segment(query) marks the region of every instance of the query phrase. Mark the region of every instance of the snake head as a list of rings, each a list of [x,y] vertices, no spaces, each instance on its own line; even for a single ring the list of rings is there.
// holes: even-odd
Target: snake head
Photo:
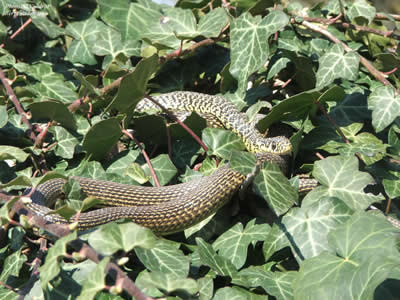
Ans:
[[[289,139],[283,136],[277,136],[279,137],[266,138],[260,141],[259,148],[257,152],[264,152],[276,154],[281,155],[285,155],[290,154],[292,150],[292,146]]]

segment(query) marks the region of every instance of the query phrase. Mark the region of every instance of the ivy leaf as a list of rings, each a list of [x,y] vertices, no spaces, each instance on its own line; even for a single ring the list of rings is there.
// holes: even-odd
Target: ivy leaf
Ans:
[[[0,281],[5,282],[6,282],[10,275],[18,278],[18,277],[20,270],[27,259],[25,255],[21,253],[21,249],[13,253],[5,258],[0,276]]]
[[[380,160],[385,156],[388,145],[386,145],[379,139],[373,135],[367,132],[363,132],[353,138],[354,143],[349,144],[345,144],[340,148],[338,150],[339,153],[343,155],[354,155],[355,153],[359,153],[361,158],[365,163],[366,165],[370,165]]]
[[[108,0],[98,0],[100,16],[103,20],[116,28],[121,32],[123,40],[137,40],[139,37],[139,33],[138,28],[141,28],[136,26],[138,22],[143,22],[142,17],[138,20],[137,16],[134,16],[135,9],[136,7],[136,12],[140,14],[142,9],[144,9],[142,6],[136,3],[134,4],[124,0],[119,0],[115,1],[111,4]],[[156,17],[162,14],[158,13]],[[155,14],[158,12],[154,12]]]
[[[164,273],[169,273],[173,275],[178,278],[187,276],[189,271],[189,257],[186,256],[174,245],[172,243],[165,240],[158,240],[157,244],[150,249],[138,248],[135,249],[135,252],[139,259],[149,270],[154,271],[158,271]]]
[[[73,101],[77,99],[78,97],[77,93],[74,91],[74,87],[70,84],[62,80],[58,80],[53,78],[46,78],[39,80],[41,81],[27,87],[28,90],[33,92],[37,97],[39,99],[55,99],[61,101],[62,103],[69,104]]]
[[[110,259],[109,257],[105,257],[98,263],[93,271],[89,275],[82,285],[82,290],[80,294],[77,299],[79,300],[88,299],[93,299],[99,291],[103,290],[106,286],[105,281],[106,274],[105,269]]]
[[[228,159],[231,157],[231,152],[234,150],[244,150],[244,145],[239,136],[229,131],[223,129],[213,128],[207,128],[203,130],[202,139],[203,141],[209,149],[209,153],[212,155],[216,155],[223,158]]]
[[[59,126],[53,126],[51,129],[54,133],[56,141],[57,141],[57,145],[55,153],[61,157],[66,158],[64,159],[69,159],[73,158],[75,152],[78,147],[80,140],[76,135],[74,135],[67,130],[63,127]]]
[[[208,300],[212,299],[213,294],[214,284],[212,278],[206,277],[204,277],[199,279],[198,278],[197,282],[199,286],[199,300]]]
[[[261,286],[267,293],[272,295],[279,299],[293,299],[293,291],[292,284],[297,275],[297,272],[290,271],[286,272],[273,272],[269,270],[267,265],[262,266],[252,266],[246,269],[240,271],[239,274],[246,277],[250,284],[248,286],[253,287]]]
[[[116,58],[120,53],[124,53],[127,57],[134,56],[140,56],[140,46],[139,41],[134,41],[130,40],[123,43],[121,39],[121,34],[117,31],[111,28],[107,28],[107,30],[99,35],[98,39],[91,49],[91,52],[95,54],[100,56],[111,55],[112,58]]]
[[[170,27],[172,32],[180,39],[188,39],[193,38],[197,36],[196,19],[192,11],[188,9],[174,8],[169,8],[165,10],[165,17],[164,22]]]
[[[59,102],[53,101],[45,101],[37,103],[32,103],[29,107],[30,110],[34,119],[34,120],[43,119],[50,121],[57,121],[63,126],[69,129],[74,130],[77,128],[73,114],[69,111],[65,105]]]
[[[151,76],[155,71],[158,64],[158,58],[156,55],[150,56],[152,57],[142,59],[137,65],[134,71],[130,74],[124,77],[123,78],[120,86],[116,95],[107,108],[107,110],[114,108],[122,112],[129,112],[134,109],[136,105],[144,96],[147,87],[147,83]]]
[[[175,291],[183,291],[189,294],[193,295],[199,291],[198,285],[194,279],[190,278],[180,278],[170,273],[163,273],[159,271],[154,271],[150,272],[145,272],[140,278],[140,284],[149,287],[155,287],[162,290],[168,292],[166,293],[171,293]]]
[[[268,70],[267,80],[269,80],[271,79],[287,66],[287,65],[290,61],[290,59],[285,57],[282,57],[280,58],[274,62],[275,63],[271,66],[270,67],[269,72]]]
[[[253,184],[253,190],[259,195],[265,199],[269,206],[278,216],[286,212],[291,207],[297,203],[298,198],[298,194],[296,190],[290,183],[287,178],[283,175],[281,171],[277,165],[270,163],[266,163],[264,168],[260,170],[259,174],[255,177]]]
[[[67,254],[66,249],[67,244],[77,238],[77,234],[76,231],[72,233],[57,240],[56,242],[49,250],[46,257],[45,263],[39,268],[40,274],[41,285],[44,290],[51,279],[56,277],[60,273],[60,268],[59,259],[63,257]]]
[[[103,225],[97,230],[89,234],[88,240],[90,245],[103,255],[110,255],[120,250],[127,252],[136,247],[149,248],[153,247],[156,242],[156,238],[151,230],[140,226],[132,222],[122,223],[124,224],[111,223]]]
[[[246,89],[248,76],[259,69],[264,65],[269,55],[269,49],[268,40],[269,36],[281,29],[288,24],[289,20],[288,16],[281,11],[275,10],[262,19],[260,16],[253,17],[250,13],[244,13],[238,18],[233,21],[231,25],[231,61],[230,72],[239,82],[239,89],[243,94]]]
[[[11,146],[4,146],[0,145],[0,161],[10,159],[14,159],[18,162],[24,162],[28,157],[30,155],[19,148]]]
[[[196,238],[196,242],[198,246],[198,249],[201,261],[205,265],[206,265],[213,269],[218,274],[222,276],[227,276],[232,277],[237,271],[235,267],[230,260],[217,254],[211,245],[210,245],[200,238]]]
[[[343,201],[351,208],[355,210],[364,210],[371,204],[375,202],[379,202],[385,198],[381,195],[375,195],[362,191],[366,186],[374,182],[373,178],[369,174],[358,170],[358,159],[353,157],[334,156],[336,157],[329,157],[323,160],[316,162],[314,168],[313,175],[322,185],[313,190],[304,198],[303,203],[308,205],[319,200],[321,197],[325,196],[336,197]]]
[[[330,84],[336,79],[340,78],[350,80],[354,80],[357,78],[360,58],[357,54],[352,52],[344,54],[344,50],[343,46],[339,44],[335,44],[332,48],[323,55],[319,60],[319,67],[316,76],[317,80],[316,87],[317,89],[321,89],[326,86]]]
[[[91,65],[97,64],[97,61],[93,54],[92,55],[91,49],[95,42],[98,35],[103,31],[107,30],[107,26],[103,23],[99,21],[94,18],[90,18],[84,21],[69,23],[66,27],[66,32],[74,37],[75,40],[73,41],[68,49],[67,54],[68,59],[72,62],[76,62]]]
[[[291,243],[292,250],[299,261],[318,255],[324,251],[329,251],[327,235],[341,224],[347,221],[354,212],[341,201],[335,198],[322,198],[319,202],[308,205],[304,205],[300,208],[294,208],[285,215],[282,220],[283,225]]]
[[[270,228],[267,224],[254,224],[254,222],[249,222],[243,230],[243,223],[238,223],[221,235],[218,238],[213,244],[213,248],[216,250],[219,250],[219,255],[223,256],[231,261],[237,269],[241,268],[244,264],[246,260],[247,256],[247,251],[248,247],[251,243],[255,241],[264,240]]]
[[[47,17],[41,15],[33,14],[32,17],[31,15],[33,24],[49,37],[54,38],[61,35],[62,34],[64,34],[64,29],[58,26],[54,23],[50,21]]]
[[[227,14],[223,8],[219,7],[214,9],[200,18],[197,30],[199,35],[202,35],[207,38],[218,37],[223,28],[228,24],[229,20]]]
[[[92,126],[85,136],[82,143],[83,148],[87,151],[89,155],[92,155],[92,158],[96,160],[100,160],[108,153],[118,140],[122,134],[120,124],[117,118],[110,118],[99,122]]]
[[[374,18],[375,18],[376,13],[376,9],[374,7],[364,0],[356,0],[350,4],[347,12],[347,16],[352,20],[356,19],[355,18],[360,16],[367,19],[370,24]]]
[[[240,172],[244,175],[246,175],[250,173],[255,169],[256,163],[256,158],[254,154],[252,153],[241,151],[232,151],[232,155],[229,164],[232,169]]]
[[[4,127],[7,123],[8,121],[8,116],[7,112],[6,105],[0,105],[0,128]]]
[[[165,185],[176,175],[177,171],[176,167],[174,166],[169,157],[167,154],[161,154],[155,158],[150,160],[154,170],[156,174],[159,181],[160,185]],[[150,179],[149,179],[152,184],[155,185],[154,181],[150,173],[149,166],[146,164],[141,167],[147,175]]]
[[[293,286],[296,297],[311,299],[334,298],[350,299],[355,295],[361,299],[373,299],[375,288],[389,276],[391,270],[399,265],[400,261],[395,239],[394,228],[383,216],[376,216],[363,212],[354,215],[346,222],[330,233],[328,237],[330,252],[324,252],[317,256],[304,261],[300,266],[300,270]]]
[[[368,109],[372,110],[372,124],[377,132],[380,132],[393,122],[395,118],[400,116],[400,95],[396,96],[393,87],[387,86],[382,86],[377,88],[372,92],[368,98]]]

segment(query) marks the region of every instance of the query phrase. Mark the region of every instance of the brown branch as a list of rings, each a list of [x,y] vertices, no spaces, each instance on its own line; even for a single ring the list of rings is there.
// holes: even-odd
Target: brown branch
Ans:
[[[32,20],[33,19],[29,18],[15,33],[10,36],[10,40],[14,39],[17,35],[29,25],[32,21]],[[0,48],[4,48],[4,43],[0,45]]]
[[[390,14],[376,13],[376,14],[375,18],[377,19],[390,20],[390,18],[391,18],[397,21],[400,21],[400,15]]]
[[[34,284],[39,278],[39,267],[41,266],[44,254],[47,252],[47,240],[43,238],[40,238],[40,246],[39,251],[32,263],[33,268],[32,269],[31,276],[28,282],[22,290],[20,290],[18,300],[23,300],[25,297],[31,290],[34,285]]]
[[[25,112],[20,104],[20,103],[8,82],[8,77],[7,79],[2,69],[1,67],[0,69],[0,79],[6,90],[8,94],[10,99],[13,103],[17,111],[21,116],[21,118],[23,122],[28,128],[30,132],[30,138],[34,144],[36,140],[36,136],[33,131],[32,126],[27,117]]]
[[[170,53],[163,57],[160,57],[160,61],[163,62],[167,61],[171,59],[176,58],[183,55],[188,53],[193,52],[199,48],[200,47],[211,45],[216,43],[216,40],[215,40],[208,38],[194,44],[188,48],[182,51],[181,48]]]
[[[146,162],[152,175],[152,177],[156,186],[159,187],[161,186],[159,182],[158,178],[155,172],[149,157],[147,153],[140,143],[130,132],[125,129],[123,129],[122,132],[132,140],[133,140],[138,147],[141,151],[143,156],[144,156]]]
[[[120,86],[122,79],[126,76],[130,74],[131,73],[129,73],[120,77],[114,81],[110,84],[106,86],[101,89],[100,88],[100,93],[103,95],[114,89],[118,88]]]
[[[68,225],[47,223],[44,217],[36,215],[28,209],[26,208],[21,199],[20,199],[13,205],[13,210],[20,215],[24,215],[27,216],[31,224],[37,227],[39,227],[59,238],[69,234],[70,230]],[[138,300],[151,300],[152,298],[145,295],[135,284],[115,263],[109,262],[106,267],[106,272],[116,280],[121,283],[123,289],[131,296]],[[98,254],[95,250],[80,239],[77,239],[69,243],[71,246],[81,253],[85,254],[84,258],[87,258],[97,263],[103,259],[102,255]]]
[[[400,40],[400,35],[396,34],[395,34],[393,30],[389,31],[384,31],[372,28],[366,26],[362,26],[349,23],[340,21],[338,21],[338,17],[341,15],[337,15],[339,16],[333,19],[320,18],[312,17],[303,17],[303,19],[310,22],[326,24],[327,25],[337,25],[344,28],[349,28],[358,31],[363,32],[367,32],[378,35],[386,37],[392,37],[393,39]]]
[[[377,80],[381,82],[385,85],[388,85],[393,87],[391,84],[380,71],[375,68],[369,61],[349,47],[343,42],[341,41],[328,31],[325,29],[317,25],[311,23],[305,20],[300,22],[301,25],[303,25],[308,28],[325,36],[335,43],[338,44],[342,45],[345,51],[355,53],[359,56],[361,64],[368,69],[368,70]],[[291,21],[293,23],[297,23],[295,19],[293,17]]]
[[[0,280],[0,285],[16,293],[18,292],[12,287],[1,281]]]
[[[161,108],[163,112],[167,114],[167,115],[185,129],[201,146],[207,153],[208,149],[208,148],[198,136],[185,124],[181,121],[173,114],[167,109],[157,101],[149,95],[145,94],[145,98],[146,98]]]

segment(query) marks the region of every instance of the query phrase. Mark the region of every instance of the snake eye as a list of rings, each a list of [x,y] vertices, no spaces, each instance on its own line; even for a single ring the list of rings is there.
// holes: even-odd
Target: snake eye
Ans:
[[[276,149],[276,144],[277,143],[273,142],[272,141],[271,146],[272,151],[275,151]]]

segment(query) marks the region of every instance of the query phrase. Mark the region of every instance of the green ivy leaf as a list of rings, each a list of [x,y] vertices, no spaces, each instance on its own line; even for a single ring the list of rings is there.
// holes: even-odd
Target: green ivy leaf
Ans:
[[[339,44],[335,44],[332,48],[323,55],[319,60],[319,67],[316,75],[317,79],[316,88],[321,89],[329,85],[336,79],[340,78],[342,79],[353,80],[357,79],[360,59],[357,54],[352,52],[344,54],[344,50],[343,46]]]
[[[338,150],[339,153],[343,155],[354,155],[355,153],[359,153],[361,158],[365,163],[366,165],[370,165],[380,160],[385,156],[388,145],[385,145],[382,141],[371,134],[366,132],[363,132],[356,136],[352,139],[356,142],[349,144],[345,144],[340,148]]]
[[[298,198],[298,194],[296,190],[290,183],[287,178],[283,175],[281,171],[277,165],[270,163],[266,163],[264,168],[260,170],[259,174],[255,177],[253,184],[253,190],[259,195],[265,199],[271,209],[279,216],[286,212],[292,206],[297,203]]]
[[[5,258],[0,276],[0,281],[2,282],[6,282],[10,275],[11,276],[18,277],[19,275],[20,270],[27,259],[25,255],[21,253],[21,249],[13,253]]]
[[[329,157],[323,160],[316,162],[314,168],[313,175],[322,185],[313,190],[304,198],[303,205],[319,201],[320,198],[324,196],[336,197],[343,201],[351,208],[355,210],[364,210],[371,204],[375,202],[379,202],[385,198],[381,195],[375,195],[362,191],[366,186],[374,182],[373,178],[367,173],[359,171],[357,158],[351,157],[336,156],[334,157]]]
[[[157,244],[150,249],[136,248],[135,251],[139,259],[149,270],[154,271],[171,274],[178,278],[187,277],[189,270],[189,258],[186,256],[174,245],[172,243],[165,240],[158,240]]]
[[[274,296],[278,299],[294,299],[292,284],[297,275],[297,272],[290,271],[286,272],[273,272],[269,270],[267,265],[263,266],[252,266],[239,272],[239,275],[246,276],[250,287],[255,287],[260,286],[269,294]]]
[[[74,232],[57,240],[56,242],[49,250],[46,257],[45,263],[39,268],[40,274],[41,285],[43,289],[47,289],[48,283],[59,274],[60,270],[60,264],[59,260],[67,254],[66,249],[67,244],[77,238],[77,234],[75,230]]]
[[[209,154],[218,156],[227,159],[231,158],[231,152],[234,150],[244,150],[244,145],[240,138],[235,134],[229,131],[223,129],[211,128],[207,128],[203,130],[202,140],[209,149]]]
[[[217,240],[213,243],[213,247],[215,250],[219,250],[219,254],[232,262],[237,269],[239,269],[243,266],[246,261],[248,247],[252,242],[264,240],[267,235],[270,228],[267,224],[254,224],[254,219],[253,222],[249,222],[243,230],[243,223],[238,223],[217,238]]]
[[[380,132],[393,122],[395,118],[400,116],[400,96],[395,96],[395,92],[393,88],[389,86],[382,86],[377,88],[372,92],[368,98],[368,109],[372,110],[372,124],[377,132]]]
[[[100,226],[99,229],[89,234],[88,241],[91,246],[104,255],[110,255],[120,250],[127,252],[136,247],[146,248],[150,248],[154,246],[156,242],[156,239],[152,231],[148,229],[131,222],[120,224],[114,223],[110,223]]]
[[[63,34],[64,34],[64,28],[58,26],[54,23],[52,22],[46,17],[42,15],[36,14],[31,15],[33,24],[49,37],[54,38]]]
[[[7,123],[8,121],[8,117],[7,110],[5,105],[0,105],[0,128],[4,127]]]
[[[317,256],[304,261],[300,266],[300,270],[293,286],[296,297],[311,299],[332,298],[351,298],[355,295],[361,299],[373,299],[375,288],[389,276],[390,270],[397,267],[400,262],[393,226],[383,217],[362,212],[354,215],[346,222],[330,233],[328,237],[330,252],[324,252]]]
[[[129,112],[134,109],[136,105],[144,96],[147,87],[147,83],[151,76],[155,71],[158,65],[158,58],[156,55],[150,56],[152,57],[142,59],[137,65],[134,71],[130,74],[124,77],[123,78],[117,93],[116,95],[107,108],[107,110],[114,108],[120,111],[125,113]]]
[[[101,160],[112,148],[119,139],[122,133],[119,120],[116,118],[110,118],[99,122],[92,126],[85,136],[82,143],[83,147],[93,159],[97,160]]]
[[[233,277],[234,274],[237,273],[237,270],[230,260],[217,254],[211,245],[210,245],[200,238],[196,238],[196,242],[198,246],[198,249],[201,261],[203,264],[208,266],[220,275],[225,276]]]
[[[66,27],[66,32],[74,37],[74,40],[69,47],[67,52],[67,56],[70,61],[74,63],[81,63],[91,65],[98,63],[96,59],[92,53],[91,50],[96,41],[97,36],[107,29],[107,26],[103,23],[99,21],[94,18],[90,18],[84,21],[69,23]]]
[[[231,25],[231,62],[230,71],[235,78],[239,81],[239,89],[243,94],[247,87],[247,82],[249,75],[256,71],[264,65],[269,55],[269,49],[268,40],[269,36],[281,29],[288,24],[289,20],[288,16],[281,11],[275,10],[262,19],[260,16],[253,17],[250,13],[244,13],[238,18],[233,21]]]
[[[79,300],[88,299],[93,299],[99,291],[103,290],[106,286],[105,281],[106,273],[105,269],[111,258],[107,257],[101,260],[96,266],[93,271],[92,271],[84,282],[82,286],[82,290],[80,294],[77,299]]]
[[[0,161],[3,160],[14,159],[18,162],[24,162],[28,157],[30,155],[19,148],[11,146],[1,146],[0,144]]]
[[[228,24],[229,20],[227,14],[223,8],[219,7],[214,9],[200,18],[197,30],[199,34],[207,38],[218,37],[223,28]]]
[[[242,151],[232,151],[231,158],[229,161],[229,164],[232,169],[240,172],[244,175],[246,175],[254,171],[257,159],[253,153],[246,152]]]
[[[350,3],[350,5],[347,12],[347,16],[352,20],[356,19],[355,18],[360,16],[367,19],[370,24],[375,17],[376,13],[376,9],[366,1],[364,0],[355,0],[354,2]]]
[[[151,163],[159,181],[160,185],[165,185],[176,175],[177,171],[176,167],[173,164],[169,158],[167,154],[161,154],[155,158],[151,159]],[[150,179],[149,180],[154,186],[155,184],[150,172],[149,168],[147,164],[146,164],[142,166],[142,167],[144,171]]]
[[[51,129],[54,133],[56,141],[57,141],[57,145],[55,153],[61,157],[65,158],[66,159],[72,159],[77,149],[80,142],[80,138],[75,134],[70,133],[69,131],[64,128],[60,126],[53,126]]]
[[[53,101],[45,101],[37,103],[33,103],[29,106],[32,116],[34,120],[38,120],[57,121],[63,126],[68,129],[74,130],[77,128],[73,114],[71,113],[65,105],[59,102]]]
[[[294,208],[287,213],[282,219],[282,223],[288,236],[292,246],[292,251],[299,261],[313,257],[318,255],[324,251],[329,251],[327,235],[341,224],[345,222],[349,219],[353,212],[350,208],[341,201],[335,198],[322,198],[319,202],[308,205],[304,205],[300,208]]]
[[[147,272],[142,275],[140,279],[140,283],[148,287],[155,287],[168,293],[171,293],[175,291],[180,291],[185,292],[191,295],[196,294],[199,290],[198,285],[194,279],[190,278],[181,278],[177,277],[173,274],[169,273],[163,273],[159,271],[152,271],[151,273]]]

